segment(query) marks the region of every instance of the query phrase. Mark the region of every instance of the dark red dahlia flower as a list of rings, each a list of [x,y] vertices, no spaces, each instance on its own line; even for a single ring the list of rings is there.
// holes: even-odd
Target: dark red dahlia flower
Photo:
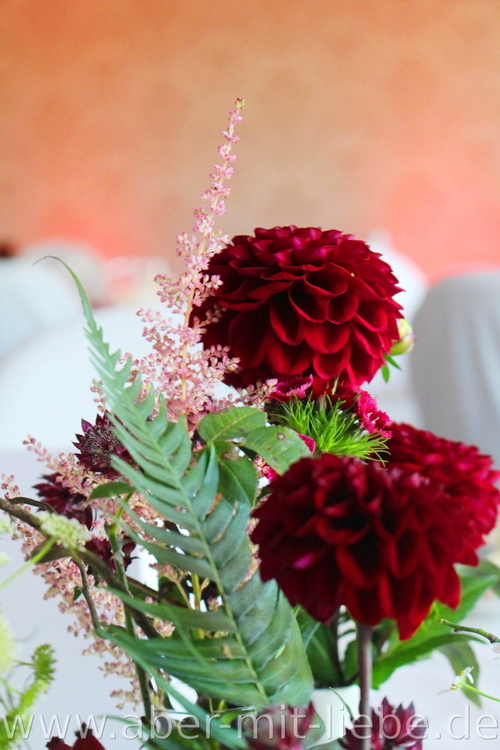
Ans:
[[[371,739],[370,750],[395,750],[399,748],[407,750],[422,750],[427,728],[427,722],[419,715],[415,713],[413,703],[404,709],[402,704],[397,708],[393,707],[385,698],[379,708],[371,711]],[[352,729],[348,729],[344,738],[339,740],[340,745],[347,750],[361,750],[363,733],[366,722],[366,717],[362,717],[354,722]]]
[[[83,434],[76,435],[78,440],[73,444],[80,452],[76,454],[77,461],[91,471],[103,474],[108,478],[113,479],[120,475],[112,468],[111,459],[113,455],[117,455],[126,461],[131,462],[132,460],[129,454],[117,438],[115,434],[109,417],[105,414],[96,416],[95,426],[83,419],[82,426]]]
[[[284,705],[276,705],[268,707],[255,716],[248,715],[244,717],[243,724],[247,744],[253,750],[301,750],[305,746],[304,742],[314,715],[314,708],[311,702],[307,708],[294,708]]]
[[[43,475],[42,477],[45,481],[34,485],[40,498],[54,509],[58,514],[63,515],[69,518],[75,518],[89,529],[91,529],[93,524],[93,512],[91,507],[82,508],[81,503],[87,500],[86,496],[80,493],[73,492],[66,488],[58,478],[57,472],[49,475]]]
[[[464,502],[470,504],[470,509],[466,531],[470,537],[470,546],[475,549],[484,543],[484,536],[492,530],[496,521],[500,500],[500,493],[495,484],[500,478],[500,472],[493,469],[493,462],[490,456],[480,454],[478,448],[436,436],[431,432],[420,430],[410,425],[391,423],[390,428],[392,436],[387,445],[391,455],[391,464],[404,463],[432,477],[440,483],[446,494],[456,499],[457,507]],[[469,550],[469,558],[459,562],[475,565],[478,561],[475,553]]]
[[[400,305],[392,298],[400,289],[390,267],[363,242],[335,230],[323,231],[319,228],[300,228],[288,226],[255,230],[255,236],[238,236],[210,261],[208,274],[220,276],[222,284],[202,306],[193,311],[192,320],[219,305],[223,312],[219,321],[210,324],[203,336],[203,346],[221,345],[229,346],[230,354],[239,358],[239,370],[226,376],[228,385],[243,387],[271,378],[283,381],[294,375],[313,376],[317,393],[336,381],[357,384],[371,380],[384,361],[384,355],[399,336],[397,321],[401,316]]]
[[[470,522],[471,504],[443,491],[442,484],[434,478],[426,476],[403,464],[392,466],[324,453],[320,458],[304,458],[292,465],[284,475],[273,480],[269,497],[254,513],[258,523],[252,534],[252,541],[259,545],[261,578],[265,581],[274,577],[292,604],[300,604],[318,621],[328,621],[343,603],[357,622],[375,625],[385,618],[396,619],[401,639],[409,638],[427,615],[434,600],[438,599],[453,608],[458,605],[460,594],[460,581],[453,565],[473,554],[475,540],[465,533]]]

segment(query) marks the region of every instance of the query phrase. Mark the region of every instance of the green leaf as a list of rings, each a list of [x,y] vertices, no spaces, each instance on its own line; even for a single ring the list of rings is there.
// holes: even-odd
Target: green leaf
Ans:
[[[127,483],[120,481],[114,481],[95,487],[92,491],[88,499],[95,499],[119,496],[125,494],[129,494],[134,491],[133,487]]]
[[[254,451],[262,457],[270,467],[280,474],[284,473],[290,465],[303,457],[310,456],[310,451],[301,438],[291,429],[278,426],[267,426],[253,430],[245,436],[244,445]]]
[[[257,492],[259,476],[254,464],[245,456],[234,458],[225,458],[220,455],[218,460],[220,473],[219,480],[219,490],[224,496],[232,499],[237,502],[242,502],[254,505]]]
[[[313,675],[316,687],[328,687],[334,685],[341,685],[343,678],[333,660],[333,656],[336,645],[331,629],[327,626],[315,620],[303,610],[299,608],[297,615],[308,659]]]
[[[424,657],[429,656],[431,652],[448,644],[471,640],[479,640],[463,634],[454,634],[449,631],[439,634],[435,634],[425,638],[422,637],[417,640],[415,636],[407,641],[399,642],[397,647],[391,649],[380,657],[373,667],[373,687],[377,688],[390,677],[395,670],[400,667],[414,662]]]
[[[477,603],[480,597],[499,579],[494,575],[488,574],[476,575],[473,569],[463,566],[461,576],[460,574],[462,592],[460,602],[457,608],[454,610],[439,602],[435,602],[433,606],[432,616],[436,619],[447,619],[453,622],[460,623],[470,613]]]
[[[393,366],[395,368],[399,370],[401,370],[401,366],[399,364],[394,358],[394,357],[386,353],[384,356],[386,362]]]
[[[231,440],[243,437],[257,428],[265,426],[267,420],[266,413],[254,407],[233,407],[224,412],[213,413],[206,416],[201,420],[198,426],[198,431],[203,440],[207,443],[223,440]]]
[[[202,630],[207,637],[201,638],[177,607],[162,611],[177,627],[171,638],[139,640],[116,628],[109,629],[108,637],[125,650],[171,694],[168,681],[160,679],[162,670],[185,681],[201,694],[225,700],[237,706],[252,705],[259,708],[271,704],[306,705],[312,690],[312,679],[294,612],[274,581],[263,583],[258,574],[251,575],[252,555],[247,531],[250,507],[247,501],[241,502],[229,495],[235,484],[226,477],[221,481],[215,441],[242,438],[259,452],[262,445],[272,467],[285,469],[291,461],[307,453],[307,448],[295,434],[281,429],[283,440],[277,437],[276,428],[265,427],[266,415],[254,408],[229,410],[222,415],[210,415],[203,420],[200,433],[207,442],[207,448],[194,454],[185,420],[170,424],[163,403],[157,416],[153,413],[154,395],[150,389],[146,400],[136,403],[143,386],[139,376],[132,385],[128,381],[130,362],[119,368],[119,353],[112,354],[93,318],[80,284],[92,357],[102,382],[117,437],[136,462],[137,468],[116,457],[112,464],[157,513],[158,519],[175,523],[182,532],[168,536],[169,528],[149,524],[143,533],[128,528],[129,535],[137,540],[161,562],[166,561],[182,570],[190,570],[215,584],[221,603],[219,611],[227,623],[224,638],[213,638],[213,613],[198,612],[196,630]],[[248,468],[234,472],[243,488],[239,494],[249,495]],[[244,456],[237,461],[248,462]],[[228,495],[220,493],[222,486]]]
[[[461,641],[447,644],[439,648],[439,651],[444,654],[450,663],[454,675],[458,675],[465,667],[469,666],[473,668],[474,676],[474,680],[478,682],[480,671],[480,667],[474,652],[469,643]],[[466,697],[478,706],[482,706],[481,696],[470,691],[464,690],[463,693]]]
[[[485,576],[491,576],[494,581],[489,588],[500,597],[500,568],[489,560],[483,559],[479,561],[479,565],[474,567],[464,566],[457,566],[462,579],[465,577],[477,577],[482,578]]]
[[[445,625],[441,624],[439,620],[444,619],[457,623],[461,622],[473,608],[482,594],[494,583],[498,580],[496,574],[478,574],[473,567],[461,566],[461,576],[462,594],[458,607],[454,610],[439,602],[434,603],[430,614],[422,624],[413,637],[404,641],[395,640],[385,652],[379,656],[374,665],[374,687],[378,687],[399,667],[430,655],[433,650],[452,644],[457,644],[473,640],[482,643],[481,639],[472,634],[454,633]]]

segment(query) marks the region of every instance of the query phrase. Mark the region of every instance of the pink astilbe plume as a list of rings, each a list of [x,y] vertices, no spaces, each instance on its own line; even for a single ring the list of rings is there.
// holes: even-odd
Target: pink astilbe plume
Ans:
[[[161,274],[156,277],[160,298],[168,307],[170,314],[168,319],[150,310],[140,310],[139,314],[145,325],[144,336],[153,344],[153,353],[136,361],[132,377],[141,373],[144,382],[153,384],[166,400],[169,417],[174,420],[186,413],[192,424],[196,424],[199,417],[214,408],[214,389],[226,372],[236,369],[238,361],[230,358],[225,347],[217,346],[205,351],[198,345],[207,325],[219,316],[217,311],[211,311],[210,316],[201,321],[189,322],[193,307],[198,307],[219,285],[219,279],[206,273],[210,259],[224,246],[228,238],[215,228],[215,220],[225,212],[225,201],[231,191],[227,184],[233,173],[232,164],[237,157],[231,153],[233,144],[240,140],[234,133],[235,127],[242,119],[243,100],[237,100],[234,108],[230,110],[227,129],[221,132],[225,142],[217,149],[223,163],[215,165],[211,175],[212,183],[201,197],[208,202],[208,211],[202,206],[195,210],[195,221],[192,234],[183,233],[177,237],[177,254],[186,259],[186,271],[175,281]]]

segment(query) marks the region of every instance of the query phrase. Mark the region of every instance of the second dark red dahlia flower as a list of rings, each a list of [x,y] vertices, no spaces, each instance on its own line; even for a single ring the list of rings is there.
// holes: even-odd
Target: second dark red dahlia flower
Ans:
[[[325,389],[335,381],[358,384],[371,380],[384,361],[384,355],[399,336],[397,322],[400,317],[400,305],[392,298],[400,289],[390,267],[363,242],[336,230],[324,231],[318,228],[302,228],[288,226],[255,230],[255,236],[236,236],[228,246],[210,260],[208,273],[220,276],[222,284],[201,308],[195,308],[191,321],[217,306],[223,309],[220,320],[209,325],[203,337],[204,346],[228,345],[231,355],[239,358],[239,371],[226,374],[226,383],[243,388],[269,378],[284,380],[296,375],[313,375],[316,391]]]
[[[453,564],[475,560],[474,550],[481,542],[468,532],[474,504],[465,495],[453,496],[443,490],[442,482],[405,464],[387,465],[324,453],[320,458],[305,458],[292,465],[284,475],[273,480],[269,497],[255,512],[258,523],[251,538],[259,547],[262,580],[275,578],[292,604],[300,604],[317,620],[328,621],[340,605],[346,605],[353,619],[373,626],[386,617],[396,619],[401,639],[411,636],[428,613],[433,601],[437,599],[453,608],[457,606],[460,595],[460,583]]]
[[[477,447],[439,437],[428,431],[418,429],[408,424],[391,423],[390,430],[392,436],[387,445],[391,455],[391,464],[404,463],[416,470],[434,478],[448,495],[456,499],[457,507],[461,507],[461,500],[465,498],[471,508],[468,518],[467,532],[471,538],[470,548],[476,548],[485,542],[484,536],[492,531],[496,521],[500,499],[500,494],[495,484],[500,478],[500,472],[494,469],[492,457],[480,453]],[[478,562],[473,552],[467,562],[471,564]]]

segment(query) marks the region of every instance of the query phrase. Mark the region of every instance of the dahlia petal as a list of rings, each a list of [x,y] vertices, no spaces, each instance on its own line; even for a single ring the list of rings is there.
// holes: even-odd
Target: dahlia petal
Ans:
[[[266,333],[269,324],[266,312],[259,311],[260,314],[252,313],[242,313],[232,319],[229,326],[230,330],[230,335],[233,342],[233,352],[235,356],[240,358],[240,366],[247,368],[251,368],[255,367],[261,363],[265,356],[266,350]],[[253,335],[255,331],[255,326],[259,326],[261,335],[258,339]]]
[[[263,342],[262,349],[266,351],[266,362],[269,366],[270,372],[285,374],[291,376],[303,374],[310,364],[310,348],[304,343],[295,346],[286,344],[279,340],[273,331],[269,331]]]
[[[323,323],[327,320],[328,310],[328,299],[324,297],[311,296],[296,286],[289,289],[289,303],[292,309],[297,315],[305,320],[317,323]]]
[[[388,315],[386,310],[381,303],[377,302],[370,304],[366,303],[359,303],[354,321],[372,331],[385,331],[388,326]]]
[[[298,318],[294,316],[290,316],[289,312],[283,304],[279,304],[277,300],[274,304],[271,304],[269,313],[270,317],[270,324],[276,334],[280,340],[287,344],[295,345],[301,343],[304,338],[304,324],[302,318]]]
[[[294,263],[298,266],[303,266],[312,272],[318,271],[324,267],[324,262],[328,256],[329,249],[322,245],[315,246],[310,244],[310,243],[294,251],[293,257]]]
[[[357,313],[359,304],[358,299],[351,289],[344,294],[338,296],[330,300],[328,308],[328,321],[335,324],[341,324],[349,321],[358,319]]]
[[[327,321],[320,327],[310,324],[305,324],[303,330],[305,340],[313,350],[318,353],[331,355],[343,349],[349,339],[351,334],[351,330],[349,324],[341,325],[336,325]]]
[[[368,532],[360,539],[353,544],[337,549],[336,556],[339,569],[346,580],[355,586],[364,589],[373,587],[379,577],[384,567],[384,551],[379,539],[372,533]]]
[[[318,376],[323,379],[328,380],[339,376],[345,368],[346,364],[349,360],[351,352],[351,346],[349,341],[342,349],[335,353],[319,353],[314,355],[313,364],[315,370]]]

